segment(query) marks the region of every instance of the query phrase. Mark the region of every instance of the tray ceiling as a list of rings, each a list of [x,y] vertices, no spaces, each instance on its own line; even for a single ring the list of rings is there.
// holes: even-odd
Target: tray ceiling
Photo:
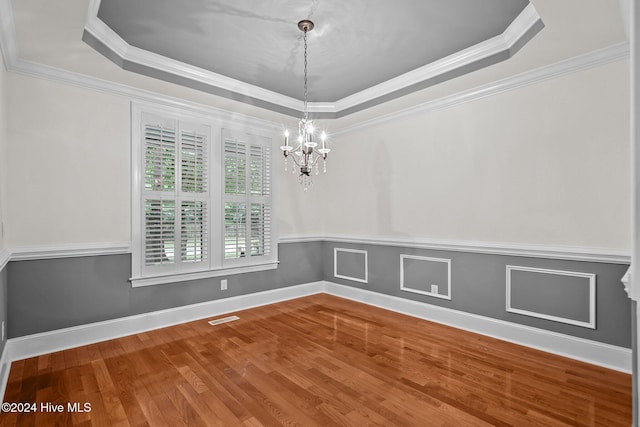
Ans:
[[[302,107],[303,61],[303,35],[297,27],[299,19],[312,19],[317,26],[308,37],[310,111],[320,117],[333,118],[346,115],[509,58],[544,26],[532,4],[525,0],[402,0],[391,2],[352,1],[348,3],[332,0],[302,2],[246,0],[242,2],[201,0],[186,2],[147,0],[92,0],[83,40],[124,69],[296,116]]]

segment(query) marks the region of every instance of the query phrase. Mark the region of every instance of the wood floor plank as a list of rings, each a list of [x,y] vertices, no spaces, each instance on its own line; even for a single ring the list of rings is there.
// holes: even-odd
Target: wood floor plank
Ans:
[[[241,319],[213,326],[203,320],[13,362],[4,401],[62,404],[65,410],[60,413],[0,414],[0,426],[58,425],[175,426],[368,426],[627,426],[631,424],[631,376],[592,365],[328,295],[321,294],[234,313]],[[69,412],[67,403],[90,402],[91,412]]]

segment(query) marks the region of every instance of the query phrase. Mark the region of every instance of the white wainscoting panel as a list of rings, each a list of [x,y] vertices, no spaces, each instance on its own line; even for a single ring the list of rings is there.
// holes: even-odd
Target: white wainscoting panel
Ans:
[[[451,300],[451,260],[449,259],[437,258],[411,255],[401,254],[400,257],[400,290],[430,296],[443,299]],[[406,259],[421,261],[426,264],[431,263],[443,263],[446,265],[447,273],[446,277],[447,285],[447,293],[432,292],[430,287],[428,291],[423,289],[419,289],[413,288],[406,283],[405,268],[405,261]],[[427,285],[432,286],[435,284],[429,283],[424,283]],[[437,282],[435,285],[438,286]]]
[[[334,277],[364,283],[368,283],[368,252],[364,250],[349,249],[336,247],[334,250]],[[339,274],[340,253],[357,254],[361,254],[363,257],[363,266],[362,277],[351,276],[344,274]]]
[[[506,311],[509,312],[568,324],[595,329],[596,327],[596,275],[589,273],[575,272],[555,270],[518,266],[506,265]],[[582,321],[565,317],[551,315],[530,310],[514,307],[512,300],[512,290],[513,280],[512,271],[521,271],[539,274],[575,277],[586,279],[589,293],[589,321]]]

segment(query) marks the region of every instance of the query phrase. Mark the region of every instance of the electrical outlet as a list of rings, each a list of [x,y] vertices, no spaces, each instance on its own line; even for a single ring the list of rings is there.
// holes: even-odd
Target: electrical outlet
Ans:
[[[438,285],[431,284],[430,286],[431,288],[431,293],[434,294],[438,294]]]
[[[221,290],[227,290],[228,286],[227,283],[227,279],[223,279],[222,281],[221,279]]]

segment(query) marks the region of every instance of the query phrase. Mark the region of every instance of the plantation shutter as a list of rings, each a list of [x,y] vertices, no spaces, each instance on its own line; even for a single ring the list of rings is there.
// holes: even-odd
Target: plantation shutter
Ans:
[[[187,263],[207,263],[209,256],[209,219],[208,146],[208,141],[204,130],[197,131],[198,126],[192,125],[185,129],[181,129],[180,135],[181,149],[181,230],[181,261]]]
[[[274,241],[273,206],[272,197],[271,138],[262,135],[269,135],[274,131],[263,123],[239,120],[234,117],[207,115],[183,109],[132,103],[131,153],[132,163],[132,231],[132,269],[131,282],[134,287],[180,282],[277,268],[277,245]],[[257,134],[222,129],[221,122],[249,130]]]
[[[143,201],[144,223],[143,231],[144,235],[144,266],[158,266],[175,265],[175,251],[176,231],[175,227],[176,177],[176,130],[173,123],[150,124],[145,122],[143,130],[144,148],[144,196]]]
[[[271,162],[270,139],[224,129],[223,134],[224,160],[224,251],[225,261],[230,262],[234,260],[258,257],[268,257],[272,254],[271,175]]]
[[[205,269],[209,267],[209,217],[208,150],[209,140],[207,127],[160,118],[146,113],[143,117],[142,131],[144,162],[142,197],[143,224],[142,229],[143,272],[149,273],[172,272]]]

